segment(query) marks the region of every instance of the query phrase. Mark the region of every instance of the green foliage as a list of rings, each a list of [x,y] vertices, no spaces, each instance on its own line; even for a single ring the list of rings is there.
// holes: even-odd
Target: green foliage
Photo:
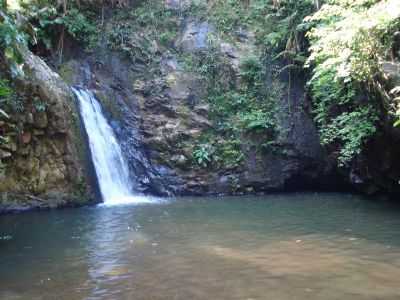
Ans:
[[[91,14],[87,12],[85,14],[76,8],[71,8],[60,20],[61,24],[65,26],[65,27],[70,34],[79,41],[87,42],[88,44],[93,41],[96,37],[98,33],[96,28],[96,23],[90,19]]]
[[[226,58],[220,53],[218,47],[212,43],[214,39],[210,39],[210,48],[204,53],[196,53],[196,57],[192,56],[183,58],[187,69],[200,75],[207,82],[208,90],[207,100],[210,105],[210,115],[214,123],[214,131],[206,142],[214,147],[213,161],[217,162],[224,166],[239,166],[243,158],[241,143],[257,133],[259,139],[257,143],[265,145],[271,145],[276,137],[279,129],[277,125],[277,100],[283,96],[283,85],[279,83],[278,75],[272,66],[267,72],[266,67],[284,60],[288,65],[302,67],[305,61],[306,41],[304,37],[308,25],[299,26],[305,16],[314,11],[314,1],[310,0],[301,1],[293,0],[274,1],[256,0],[252,1],[216,0],[201,9],[197,6],[191,9],[199,13],[199,18],[205,18],[214,24],[218,33],[222,33],[222,37],[234,44],[245,34],[250,39],[252,35],[244,32],[255,32],[256,43],[262,48],[264,55],[253,54],[243,59],[240,64],[240,85]],[[263,57],[269,57],[268,63]]]
[[[277,134],[276,107],[276,101],[281,95],[281,89],[267,88],[264,83],[266,70],[260,58],[255,56],[250,56],[242,61],[239,72],[241,84],[237,84],[236,74],[227,58],[220,53],[218,48],[214,46],[210,38],[210,48],[206,51],[182,57],[187,71],[197,73],[207,85],[207,101],[210,105],[210,116],[214,124],[213,129],[209,131],[206,138],[202,136],[200,144],[212,145],[212,161],[216,163],[214,167],[238,167],[242,161],[244,156],[241,145],[246,136],[254,133],[261,134],[262,139],[273,140]],[[203,152],[195,153],[199,155]]]
[[[314,0],[305,0],[301,1],[295,0],[284,0],[280,1],[264,0],[245,1],[229,0],[216,0],[213,4],[209,12],[210,14],[209,18],[216,24],[218,30],[223,33],[231,36],[243,29],[250,29],[256,33],[256,38],[259,44],[264,46],[269,53],[279,53],[286,50],[297,53],[305,49],[303,36],[308,27],[300,26],[304,17],[311,14],[314,10]]]
[[[61,19],[58,19],[58,14],[56,9],[52,6],[46,7],[38,6],[34,4],[30,3],[28,4],[24,4],[23,7],[25,14],[30,22],[35,23],[35,28],[37,39],[41,42],[43,42],[47,49],[52,49],[51,35],[50,37],[51,28],[55,25],[59,25],[62,23]]]
[[[8,83],[9,82],[1,78],[0,79],[0,120],[5,120],[9,119],[9,116],[4,109],[5,109],[4,103],[13,93],[13,92]],[[4,175],[5,166],[0,158],[0,177]],[[2,134],[0,131],[0,145],[6,142],[7,140]]]
[[[274,130],[275,124],[276,123],[274,117],[268,112],[259,109],[256,109],[240,114],[240,119],[241,127],[247,131],[251,131]]]
[[[315,119],[318,125],[322,127],[326,126],[331,116],[334,115],[337,109],[343,107],[343,109],[352,102],[356,95],[356,91],[350,83],[345,83],[337,79],[335,69],[325,69],[327,70],[322,70],[314,75],[310,82],[311,90],[313,95]]]
[[[196,163],[201,166],[203,167],[207,167],[210,162],[211,164],[212,159],[212,155],[213,151],[212,147],[208,144],[201,144],[197,146],[193,152],[193,157]]]
[[[88,49],[94,47],[97,41],[99,33],[97,27],[97,21],[95,15],[88,10],[80,9],[74,6],[68,9],[65,13],[58,10],[55,5],[50,1],[34,1],[23,4],[23,12],[29,21],[34,25],[38,40],[44,43],[45,46],[49,49],[53,49],[52,41],[59,38],[62,34],[64,30],[78,41],[83,42]]]
[[[225,36],[234,42],[241,30],[251,30],[256,33],[256,40],[272,58],[271,64],[278,60],[283,60],[286,64],[283,69],[302,68],[304,63],[312,67],[313,75],[308,84],[313,97],[313,108],[323,144],[335,146],[339,149],[338,160],[339,165],[346,165],[362,150],[365,144],[376,132],[377,121],[383,107],[387,107],[379,95],[386,93],[379,82],[379,78],[382,73],[381,63],[385,58],[391,45],[391,35],[400,28],[400,3],[395,0],[378,1],[374,0],[327,0],[320,10],[315,13],[315,1],[284,0],[280,1],[226,1],[218,0],[213,2],[207,16]],[[273,93],[263,90],[265,73],[258,57],[249,57],[241,63],[241,87],[237,89],[228,88],[220,78],[225,63],[214,54],[211,58],[203,57],[202,64],[197,66],[199,73],[209,79],[209,100],[212,114],[220,134],[235,139],[249,132],[264,132],[273,137],[266,142],[272,142],[276,126],[274,100]],[[394,114],[398,113],[399,94],[392,96]],[[309,42],[304,37],[308,31]],[[279,92],[275,92],[275,99],[279,96]],[[307,49],[310,41],[312,46]]]
[[[260,23],[257,37],[260,42],[270,49],[271,52],[280,53],[283,51],[288,51],[293,53],[297,53],[305,50],[306,42],[303,36],[307,28],[300,26],[304,17],[311,14],[315,9],[313,0],[305,0],[301,1],[295,0],[287,0],[281,1],[277,4],[271,6],[271,1],[260,1],[255,4],[251,18]]]
[[[239,167],[242,162],[244,158],[244,155],[241,148],[242,144],[241,140],[237,138],[231,138],[229,139],[219,140],[216,144],[216,148],[215,161],[225,167],[232,168]]]
[[[200,143],[196,145],[192,154],[193,159],[198,166],[205,168],[210,167],[217,169],[221,167],[228,168],[234,168],[239,167],[243,160],[244,155],[241,149],[242,142],[240,139],[233,137],[221,137],[211,130],[203,134],[199,139]]]
[[[334,142],[339,142],[342,144],[338,158],[339,166],[345,166],[353,158],[362,151],[363,145],[368,138],[372,136],[376,131],[375,123],[378,119],[373,108],[368,106],[366,107],[362,107],[350,112],[345,112],[332,119],[327,126],[322,127],[320,131],[321,135],[321,141],[323,145],[328,145]]]
[[[167,9],[164,3],[158,0],[155,1],[147,0],[142,2],[140,6],[131,11],[121,10],[111,19],[111,26],[107,27],[106,36],[107,43],[110,48],[127,54],[127,56],[134,60],[140,60],[148,65],[156,60],[156,54],[159,46],[171,46],[178,32],[178,16],[174,11]]]
[[[246,11],[244,5],[241,1],[229,0],[226,1],[218,0],[214,2],[214,6],[210,10],[211,14],[211,18],[217,26],[218,31],[223,33],[228,34],[233,30],[237,29],[240,26],[246,25],[246,16],[247,18]]]
[[[110,32],[107,32],[107,43],[109,48],[113,50],[119,51],[126,54],[130,58],[134,61],[138,60],[148,64],[153,61],[153,54],[151,51],[151,41],[145,37],[138,35],[129,22],[125,23],[121,23],[115,24]]]
[[[8,86],[8,82],[4,80],[0,79],[0,119],[4,118],[8,119],[9,117],[7,113],[2,109],[3,107],[3,103],[4,99],[6,99],[11,96],[12,92],[11,88]]]
[[[320,129],[322,144],[339,144],[340,152],[338,156],[339,165],[346,165],[358,154],[362,151],[363,146],[373,135],[376,131],[376,125],[382,101],[377,92],[382,87],[376,80],[382,72],[380,62],[384,60],[390,45],[390,38],[395,30],[400,29],[400,3],[396,0],[379,1],[373,0],[360,0],[356,1],[340,0],[331,0],[312,16],[307,18],[305,24],[312,27],[308,34],[311,44],[310,50],[311,54],[306,64],[313,67],[313,75],[309,83],[313,97],[315,117]]]
[[[261,87],[255,85],[261,85],[262,83],[262,78],[261,78],[263,74],[262,66],[261,62],[259,58],[254,56],[249,56],[244,59],[241,63],[240,70],[240,75],[242,80],[246,85],[248,89],[252,89],[254,88],[256,89]]]
[[[24,32],[20,30],[15,22],[13,17],[5,13],[5,11],[0,10],[0,50],[4,53],[4,57],[9,61],[11,68],[12,75],[16,76],[23,74],[21,67],[22,61],[22,57],[20,53],[18,48],[27,45],[28,36]]]
[[[7,97],[11,96],[12,92],[12,90],[9,85],[8,81],[4,79],[0,79],[0,101]]]
[[[329,68],[337,70],[337,77],[342,79],[345,82],[353,81],[364,82],[372,82],[374,76],[380,71],[379,60],[385,57],[386,51],[390,46],[387,37],[391,35],[400,24],[400,5],[397,0],[379,1],[362,1],[350,2],[342,0],[333,0],[328,4],[323,6],[321,10],[307,20],[312,23],[318,25],[311,29],[308,35],[312,43],[309,64],[315,64],[315,71],[316,73],[322,69]]]
[[[36,112],[42,112],[46,111],[47,107],[47,103],[43,102],[39,97],[34,97],[33,102],[33,107],[34,107]]]
[[[22,112],[24,109],[23,102],[21,98],[16,94],[14,89],[8,80],[7,80],[0,78],[0,107],[3,112]]]

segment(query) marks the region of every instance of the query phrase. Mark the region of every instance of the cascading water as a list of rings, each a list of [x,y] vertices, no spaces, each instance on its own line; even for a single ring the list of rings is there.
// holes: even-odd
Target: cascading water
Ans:
[[[79,101],[80,111],[86,132],[88,136],[90,150],[104,204],[108,205],[145,202],[151,202],[150,198],[134,195],[133,187],[130,179],[127,164],[122,154],[121,148],[111,127],[108,123],[102,112],[100,104],[91,91],[80,89],[72,88]]]

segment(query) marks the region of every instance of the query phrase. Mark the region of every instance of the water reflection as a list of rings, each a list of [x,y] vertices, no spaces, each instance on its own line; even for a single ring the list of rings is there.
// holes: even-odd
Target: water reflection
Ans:
[[[96,213],[95,225],[92,231],[87,232],[85,239],[88,241],[86,245],[88,261],[88,271],[90,278],[90,285],[92,288],[90,295],[87,299],[104,299],[114,293],[118,293],[125,284],[123,283],[132,276],[131,269],[135,255],[134,246],[141,243],[147,243],[147,239],[143,233],[139,231],[140,225],[134,223],[134,218],[127,218],[125,214],[125,209],[132,209],[129,207],[117,207],[113,208],[100,207]]]
[[[291,195],[276,195],[260,198],[182,199],[163,205],[151,205],[91,208],[0,217],[0,236],[12,236],[12,239],[0,240],[0,299],[63,300],[133,299],[137,300],[162,299],[217,299],[221,300],[250,299],[304,300],[315,299],[381,299],[388,300],[400,298],[400,208],[389,204],[366,201],[356,196],[336,194],[295,194]]]

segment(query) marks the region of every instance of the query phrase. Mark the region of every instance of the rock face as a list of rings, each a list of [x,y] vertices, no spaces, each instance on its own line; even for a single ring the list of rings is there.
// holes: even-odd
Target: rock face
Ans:
[[[207,51],[209,47],[208,38],[209,40],[210,35],[215,34],[215,30],[212,25],[205,21],[191,20],[187,20],[181,37],[176,44],[179,49],[180,47],[182,51],[186,52]]]
[[[0,173],[0,212],[26,209],[35,207],[40,208],[68,205],[82,204],[90,198],[85,175],[84,152],[83,144],[73,98],[69,88],[56,73],[51,70],[42,60],[28,51],[24,52],[24,77],[18,79],[17,84],[18,95],[23,102],[22,111],[14,114],[10,114],[10,119],[4,120],[0,128],[5,139],[0,145],[0,151],[3,167]]]
[[[197,167],[192,158],[193,148],[189,146],[213,125],[209,117],[209,107],[204,100],[205,94],[204,86],[201,81],[195,74],[184,71],[178,65],[172,68],[165,68],[161,78],[153,80],[135,82],[135,98],[139,102],[140,114],[142,118],[143,143],[149,151],[149,156],[155,168],[161,172],[164,177],[174,178],[173,191],[178,194],[227,194],[263,192],[277,190],[316,187],[329,184],[327,178],[331,176],[333,169],[326,165],[327,159],[319,143],[319,138],[315,127],[310,116],[306,110],[307,103],[302,88],[302,82],[298,82],[292,90],[289,104],[287,94],[280,101],[281,112],[278,118],[282,129],[279,139],[280,148],[285,149],[284,153],[262,152],[258,150],[257,144],[262,136],[253,136],[243,137],[242,149],[245,156],[243,165],[235,168],[226,168],[218,169]],[[237,54],[231,57],[231,70],[234,74],[238,59],[242,57],[240,53],[235,50]],[[325,178],[326,182],[320,179]]]
[[[332,187],[342,183],[335,174],[333,166],[319,143],[318,134],[309,112],[309,104],[303,89],[305,82],[301,79],[291,78],[291,89],[278,100],[279,112],[277,119],[281,129],[277,141],[278,146],[282,151],[261,151],[257,145],[265,137],[257,134],[243,136],[241,147],[244,155],[243,162],[240,166],[227,166],[219,168],[197,166],[193,159],[194,145],[200,136],[215,125],[210,117],[210,109],[207,99],[206,84],[200,75],[185,68],[181,58],[186,55],[195,55],[211,51],[208,40],[212,34],[215,43],[216,55],[223,57],[227,62],[222,71],[227,85],[234,86],[240,84],[239,66],[242,60],[258,51],[251,32],[238,32],[236,44],[224,40],[209,22],[190,16],[180,20],[180,31],[171,46],[154,47],[153,55],[158,63],[150,66],[105,48],[88,56],[72,57],[62,67],[70,84],[84,86],[93,90],[102,104],[120,142],[129,163],[137,189],[141,192],[164,195],[240,194],[295,189]],[[168,1],[164,5],[173,10],[179,10],[186,6],[188,1]],[[283,74],[281,79],[284,83],[289,80],[288,74]],[[157,45],[157,41],[149,41],[153,45]]]

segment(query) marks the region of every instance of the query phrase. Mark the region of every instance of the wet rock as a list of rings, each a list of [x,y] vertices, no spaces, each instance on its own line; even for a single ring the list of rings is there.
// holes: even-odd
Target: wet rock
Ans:
[[[237,31],[236,30],[235,34],[239,41],[243,43],[246,42],[247,42],[252,38],[252,34],[249,31],[241,29]]]
[[[179,67],[177,60],[175,57],[163,57],[161,61],[161,66],[160,64],[161,71],[165,74],[166,74],[177,71]]]
[[[195,106],[194,111],[197,114],[205,118],[208,118],[209,111],[210,107],[209,104],[203,104]]]
[[[173,155],[171,158],[171,163],[176,166],[182,168],[187,167],[189,162],[189,161],[186,156],[185,156],[181,154],[176,154],[178,155]]]
[[[166,95],[169,99],[169,102],[175,106],[176,106],[176,111],[180,111],[181,114],[185,114],[185,108],[194,109],[195,106],[199,105],[199,103],[206,93],[205,89],[205,85],[202,79],[198,76],[192,73],[179,71],[177,72],[173,72],[167,75],[166,79],[167,87],[166,91]]]
[[[47,113],[45,112],[36,112],[34,116],[34,121],[33,125],[37,128],[38,128],[42,129],[47,127],[48,126],[48,122]]]
[[[220,46],[220,50],[222,54],[228,56],[230,58],[237,58],[239,57],[239,53],[237,51],[231,44],[227,43],[221,43]]]
[[[179,48],[184,52],[192,53],[198,51],[205,51],[210,48],[209,39],[211,35],[215,34],[215,28],[207,22],[189,21],[184,28],[182,36],[180,40],[178,41],[177,46]]]
[[[350,173],[350,177],[349,179],[352,184],[357,185],[364,183],[363,179],[358,175],[358,173],[357,175],[353,169]]]

